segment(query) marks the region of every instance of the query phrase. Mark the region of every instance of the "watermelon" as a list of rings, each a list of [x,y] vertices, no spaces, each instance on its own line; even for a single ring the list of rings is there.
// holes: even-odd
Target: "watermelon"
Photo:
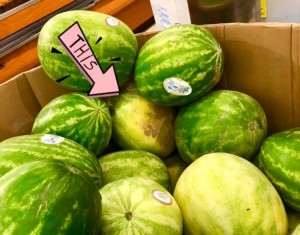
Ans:
[[[180,210],[176,202],[170,193],[162,186],[156,182],[150,179],[142,177],[127,177],[107,184],[100,189],[100,193],[102,197],[101,233],[101,235],[143,234],[160,235],[182,235],[182,218]]]
[[[261,149],[259,153],[258,164],[259,167],[271,181],[279,193],[284,202],[291,207],[300,212],[300,144],[300,127],[285,130],[271,135],[263,142]]]
[[[59,13],[49,19],[43,26],[39,34],[37,46],[38,56],[41,66],[48,76],[60,85],[73,91],[89,92],[91,88],[91,84],[81,72],[61,45],[59,41],[58,37],[76,22],[79,24],[87,41],[86,45],[90,45],[92,52],[88,50],[88,46],[83,47],[78,49],[77,59],[84,62],[88,60],[90,55],[94,54],[101,68],[104,72],[113,64],[116,76],[120,88],[128,80],[133,69],[138,50],[138,46],[136,38],[133,32],[125,23],[114,17],[103,13],[87,10],[71,10]],[[74,37],[74,44],[80,38]],[[89,63],[86,67],[92,67]]]
[[[286,205],[286,209],[288,221],[288,235],[300,235],[300,212],[297,211],[287,206]]]
[[[101,197],[97,188],[89,176],[61,161],[52,159],[45,159],[27,163],[13,169],[0,178],[0,234],[6,235],[19,234],[57,234],[72,235],[76,234],[97,235],[100,228],[101,204]]]
[[[239,156],[227,153],[218,152],[206,154],[199,158],[189,165],[179,178],[176,185],[174,193],[174,197],[181,210],[183,219],[184,235],[210,234],[219,235],[229,234],[234,235],[248,234],[255,235],[286,235],[288,228],[287,214],[283,203],[277,191],[265,175],[260,170],[247,160]]]
[[[291,234],[292,235],[300,235],[300,222],[295,228]]]
[[[140,95],[138,91],[124,91],[118,96],[110,98],[109,103],[112,121],[112,137],[117,144],[123,149],[132,150],[142,150],[147,151],[161,158],[168,157],[175,149],[174,125],[176,116],[176,110],[172,107],[168,107],[157,105],[148,100],[141,95]]]
[[[98,159],[102,169],[102,173],[103,185],[107,184],[114,181],[127,177],[139,176],[149,178],[165,187],[166,189],[170,191],[172,186],[170,175],[167,168],[162,159],[151,153],[143,150],[122,150],[114,152],[103,155]]]
[[[203,27],[191,24],[176,25],[159,32],[148,40],[140,49],[136,61],[134,69],[134,80],[139,91],[148,99],[157,104],[167,106],[177,106],[185,104],[197,99],[206,94],[217,84],[221,77],[223,70],[223,53],[219,43],[209,31]]]
[[[241,92],[229,90],[213,90],[203,97],[191,103],[180,108],[175,123],[175,136],[177,148],[182,158],[188,163],[190,163],[202,155],[213,152],[228,152],[245,158],[249,160],[255,156],[267,135],[268,124],[264,110],[256,100],[250,96]]]
[[[188,164],[186,164],[180,156],[178,152],[175,153],[168,157],[163,159],[163,161],[167,168],[170,175],[171,180],[172,184],[172,188],[171,192],[173,193],[177,182],[180,176],[186,168],[187,168]]]
[[[54,159],[63,161],[73,167],[85,173],[91,177],[99,189],[102,185],[102,169],[95,155],[81,145],[71,140],[60,136],[47,134],[30,134],[26,135],[23,135],[12,137],[1,142],[0,145],[0,176],[2,176],[9,171],[23,164],[33,161],[47,159]]]
[[[41,109],[34,121],[32,129],[32,133],[37,134],[54,134],[62,136],[75,141],[87,148],[96,155],[97,155],[104,151],[110,140],[112,132],[112,122],[109,109],[105,101],[98,98],[88,98],[86,94],[79,92],[72,92],[59,96],[52,100]]]

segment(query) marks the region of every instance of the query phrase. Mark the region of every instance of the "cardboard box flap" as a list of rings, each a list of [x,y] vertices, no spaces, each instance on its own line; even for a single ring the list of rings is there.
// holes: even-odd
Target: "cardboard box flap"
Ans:
[[[41,107],[43,107],[50,101],[54,98],[66,93],[71,92],[71,91],[60,86],[47,76],[47,75],[44,71],[41,66],[32,69],[26,72],[25,75],[37,100]]]
[[[13,136],[31,133],[32,126],[35,118],[43,106],[48,103],[52,99],[69,91],[59,86],[48,77],[40,67],[38,67],[25,72],[0,85],[0,141]]]
[[[295,94],[292,88],[293,79],[291,67],[291,59],[294,46],[292,43],[292,34],[293,28],[291,24],[229,24],[225,26],[224,34],[225,68],[224,72],[227,86],[224,88],[241,91],[248,94],[255,98],[263,107],[268,117],[270,133],[297,125],[294,112],[292,104],[293,96],[299,96],[299,93]]]
[[[35,116],[37,115],[40,109],[40,105],[37,100],[28,82],[24,73],[19,75],[19,76],[0,86],[0,141],[13,136],[25,134],[30,133]]]

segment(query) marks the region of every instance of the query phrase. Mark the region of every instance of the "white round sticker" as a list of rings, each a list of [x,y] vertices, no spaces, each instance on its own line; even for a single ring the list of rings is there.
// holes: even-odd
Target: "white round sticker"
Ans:
[[[191,94],[192,90],[191,86],[185,81],[181,79],[177,78],[168,78],[164,80],[163,85],[166,91],[171,94],[179,96],[186,96],[190,94]]]
[[[171,205],[172,203],[172,199],[165,193],[159,190],[153,190],[152,193],[152,195],[154,198],[155,199],[161,203],[167,205]]]
[[[51,134],[46,134],[41,137],[41,142],[45,144],[53,145],[62,143],[64,141],[64,137],[59,136]]]
[[[119,25],[119,21],[115,18],[111,17],[107,17],[106,19],[106,23],[110,26],[115,27]]]

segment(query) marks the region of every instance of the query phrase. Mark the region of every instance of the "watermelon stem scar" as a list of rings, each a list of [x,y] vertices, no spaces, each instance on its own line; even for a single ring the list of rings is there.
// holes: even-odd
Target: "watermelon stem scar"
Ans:
[[[126,212],[125,215],[126,218],[129,222],[131,220],[133,216],[132,212],[128,211],[130,212]]]

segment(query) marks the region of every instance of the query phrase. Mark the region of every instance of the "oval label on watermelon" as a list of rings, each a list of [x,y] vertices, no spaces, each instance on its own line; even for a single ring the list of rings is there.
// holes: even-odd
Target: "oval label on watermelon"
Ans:
[[[160,190],[153,190],[152,193],[153,198],[159,202],[166,205],[171,205],[172,203],[172,199],[165,193]]]
[[[185,81],[179,78],[168,78],[163,81],[163,83],[164,89],[169,93],[178,96],[186,96],[191,94],[192,90],[191,86]]]
[[[54,145],[62,143],[64,141],[64,137],[59,136],[51,134],[46,134],[41,137],[41,142],[45,144]]]
[[[107,17],[106,20],[107,25],[114,27],[117,27],[119,25],[119,21],[115,18],[111,17]]]

